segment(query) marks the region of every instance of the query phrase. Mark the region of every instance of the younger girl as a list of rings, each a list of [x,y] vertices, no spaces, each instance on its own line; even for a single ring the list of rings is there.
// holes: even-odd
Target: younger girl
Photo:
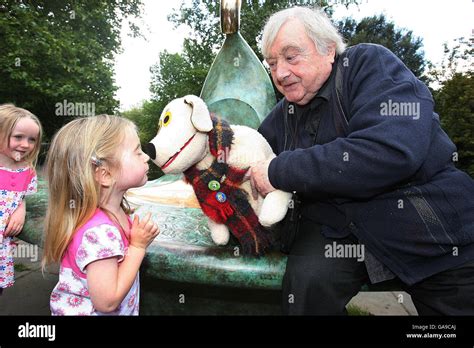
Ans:
[[[36,184],[37,180],[34,168],[39,154],[42,132],[41,125],[37,117],[28,111],[10,104],[0,105],[0,295],[4,288],[14,285],[13,243],[12,238],[20,233],[23,227],[26,213],[25,196],[36,192]]]
[[[150,220],[150,213],[141,222],[136,215],[132,224],[128,215],[131,211],[123,195],[128,189],[145,185],[147,178],[149,157],[142,152],[134,123],[120,117],[100,115],[75,120],[61,128],[53,139],[47,158],[47,169],[49,193],[48,208],[45,223],[46,232],[43,267],[52,262],[61,262],[59,281],[53,290],[50,300],[52,315],[138,315],[139,303],[139,284],[138,271],[145,254],[145,249],[159,233],[158,227]]]

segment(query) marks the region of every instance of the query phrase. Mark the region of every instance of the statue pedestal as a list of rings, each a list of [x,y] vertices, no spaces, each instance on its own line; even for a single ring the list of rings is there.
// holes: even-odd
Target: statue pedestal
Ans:
[[[199,314],[203,315],[214,314],[280,314],[281,283],[286,263],[286,256],[275,251],[262,258],[246,257],[239,254],[237,244],[231,242],[226,246],[216,246],[211,239],[206,220],[200,208],[191,186],[176,178],[166,176],[147,184],[143,187],[129,192],[128,196],[133,207],[140,203],[135,213],[142,215],[151,210],[154,220],[160,225],[161,233],[149,247],[146,258],[141,268],[142,290],[142,314]]]
[[[141,286],[140,313],[146,315],[265,315],[280,314],[281,303],[281,283],[286,264],[286,256],[276,251],[260,258],[242,256],[238,254],[237,244],[231,242],[226,246],[216,246],[212,241],[204,215],[198,206],[191,188],[189,192],[187,185],[173,177],[166,176],[150,182],[144,187],[130,191],[128,195],[131,205],[136,207],[136,213],[143,217],[148,211],[152,212],[154,221],[160,226],[161,233],[150,245],[140,271]],[[47,192],[44,181],[40,181],[38,193],[27,198],[27,222],[20,238],[34,244],[42,245],[43,222],[47,203]]]

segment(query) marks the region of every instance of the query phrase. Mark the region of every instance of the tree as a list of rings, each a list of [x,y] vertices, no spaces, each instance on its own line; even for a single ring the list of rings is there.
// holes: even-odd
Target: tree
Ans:
[[[474,102],[473,98],[474,94],[474,71],[469,71],[465,73],[455,73],[453,77],[445,82],[440,90],[435,94],[436,110],[440,117],[443,128],[457,147],[457,157],[455,153],[453,159],[457,167],[465,171],[474,178]]]
[[[363,18],[358,24],[353,18],[346,18],[338,22],[338,27],[340,32],[347,41],[348,45],[355,45],[361,43],[374,43],[382,45],[394,52],[415,75],[426,82],[427,81],[423,74],[425,67],[427,63],[424,58],[424,52],[421,50],[423,46],[422,38],[414,37],[412,31],[404,29],[398,29],[393,22],[388,22],[384,15]]]
[[[135,0],[84,0],[80,1],[68,0],[18,0],[14,1],[0,1],[0,77],[0,103],[10,102],[30,110],[39,117],[45,129],[46,138],[51,137],[56,130],[75,116],[82,116],[76,112],[83,104],[92,105],[95,113],[113,113],[119,105],[114,96],[116,89],[113,78],[113,58],[120,48],[120,31],[123,20],[127,18],[137,18],[141,12],[141,0]],[[137,27],[133,22],[128,22],[135,36],[139,34]],[[59,104],[73,106],[66,112],[59,110]]]
[[[158,119],[165,105],[162,106],[160,103],[145,101],[141,107],[135,108],[122,112],[122,116],[134,122],[138,129],[139,136],[142,146],[146,144],[157,135],[158,123]],[[148,175],[149,181],[158,178],[164,174],[161,169],[156,166],[151,165]]]
[[[190,94],[200,94],[200,89],[208,71],[208,67],[201,64],[194,64],[188,59],[182,55],[178,54],[170,54],[166,50],[160,54],[160,63],[155,65],[150,69],[152,74],[151,91],[154,96],[158,96],[155,101],[162,101],[166,103],[179,96]]]
[[[435,110],[440,116],[441,123],[443,128],[457,147],[457,154],[454,155],[453,159],[457,167],[465,171],[474,178],[474,95],[473,42],[462,38],[454,40],[454,45],[444,44],[444,55],[441,61],[436,67],[432,64],[428,76],[433,83],[439,88],[433,91],[435,103]]]
[[[141,130],[139,135],[142,143],[148,142],[156,135],[158,120],[162,111],[170,100],[189,94],[199,95],[203,83],[209,69],[200,65],[194,65],[187,59],[179,54],[172,54],[165,50],[159,54],[160,63],[155,65],[150,68],[152,79],[150,90],[153,97],[151,101],[146,101],[140,109],[136,109],[131,112],[124,112],[123,116],[133,120],[138,125]],[[134,113],[141,113],[141,119],[133,118]]]
[[[184,40],[182,54],[171,54],[167,52],[160,53],[159,62],[151,68],[152,78],[151,88],[152,96],[152,103],[162,108],[172,99],[188,94],[199,94],[212,63],[225,37],[221,32],[219,22],[219,14],[220,8],[219,1],[211,0],[194,0],[190,1],[183,1],[179,9],[167,18],[177,26],[184,25],[190,28],[190,36]],[[269,16],[277,11],[294,5],[309,6],[319,6],[332,15],[334,2],[323,0],[278,0],[252,1],[248,0],[242,2],[241,13],[241,24],[240,31],[242,35],[259,58],[263,60],[258,45],[264,25]],[[358,3],[358,0],[345,1],[346,6],[352,3]]]
[[[465,37],[461,37],[454,40],[450,46],[446,41],[443,45],[444,53],[443,57],[439,63],[435,65],[428,61],[428,68],[427,77],[432,84],[437,89],[447,81],[453,78],[455,74],[473,70],[474,64],[474,43],[472,39],[468,41]]]
[[[138,134],[142,144],[146,144],[156,135],[158,127],[158,118],[154,116],[156,115],[160,116],[162,109],[159,104],[148,101],[145,101],[141,107],[137,107],[130,110],[124,111],[121,115],[132,121],[136,124],[139,131]]]

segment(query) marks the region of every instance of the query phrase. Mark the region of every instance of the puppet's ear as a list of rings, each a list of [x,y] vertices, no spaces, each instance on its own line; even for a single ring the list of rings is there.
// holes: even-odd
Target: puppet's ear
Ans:
[[[206,105],[202,99],[194,95],[188,95],[184,97],[184,102],[192,107],[191,121],[193,125],[198,131],[203,132],[209,132],[213,126],[209,111]]]

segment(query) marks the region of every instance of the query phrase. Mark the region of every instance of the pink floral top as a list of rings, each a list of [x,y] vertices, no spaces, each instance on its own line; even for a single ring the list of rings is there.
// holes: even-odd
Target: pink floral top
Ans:
[[[33,194],[37,191],[37,178],[35,170],[29,167],[17,169],[12,169],[4,167],[0,167],[0,289],[12,286],[14,283],[14,263],[13,259],[15,244],[12,240],[12,237],[3,237],[10,217],[22,202],[25,196]]]
[[[123,260],[129,245],[127,238],[114,222],[101,210],[97,209],[92,218],[83,226],[77,230],[62,259],[60,268],[59,281],[53,290],[50,299],[50,306],[52,315],[139,315],[139,277],[138,273],[129,292],[116,310],[110,313],[104,313],[97,311],[94,307],[89,294],[85,267],[92,262],[98,260],[118,256],[118,263]]]

